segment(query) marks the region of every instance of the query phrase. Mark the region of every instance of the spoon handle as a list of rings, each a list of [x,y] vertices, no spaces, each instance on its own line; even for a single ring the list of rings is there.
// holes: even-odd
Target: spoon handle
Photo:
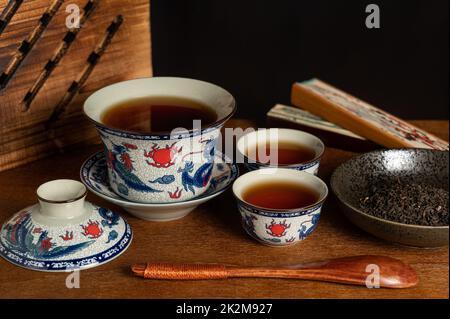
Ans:
[[[364,285],[371,284],[375,286],[379,283],[379,287],[398,288],[407,288],[417,285],[418,279],[416,272],[408,265],[399,260],[390,257],[365,255],[367,256],[358,256],[338,258],[324,261],[281,267],[245,267],[216,264],[175,264],[159,263],[137,264],[132,267],[132,271],[139,276],[150,279],[189,280],[220,279],[225,279],[234,277],[273,278],[285,278],[313,280],[358,285]]]

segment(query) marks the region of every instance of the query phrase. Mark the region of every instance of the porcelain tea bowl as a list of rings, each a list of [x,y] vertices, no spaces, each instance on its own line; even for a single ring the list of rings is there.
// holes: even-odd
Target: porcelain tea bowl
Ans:
[[[101,265],[116,258],[128,248],[132,239],[132,234],[130,226],[122,217],[106,208],[96,206],[85,201],[87,191],[85,186],[78,181],[62,179],[48,182],[41,185],[37,190],[39,203],[21,210],[2,226],[0,234],[0,256],[12,263],[22,267],[34,270],[53,272],[73,270],[80,270]]]
[[[388,185],[392,181],[402,181],[408,183],[421,183],[441,188],[448,191],[449,171],[449,151],[444,151],[421,149],[391,149],[387,150],[378,150],[357,156],[340,165],[333,173],[330,182],[332,191],[336,195],[341,209],[345,216],[354,224],[365,231],[384,240],[409,246],[420,247],[436,247],[449,245],[449,226],[429,226],[406,224],[380,218],[366,213],[360,205],[360,199],[365,197],[369,192],[371,183],[377,183],[382,182]]]
[[[325,150],[325,146],[321,140],[313,135],[299,130],[289,129],[271,128],[269,129],[262,129],[248,133],[239,138],[237,142],[237,148],[239,156],[243,159],[246,167],[250,170],[254,170],[264,168],[275,168],[275,167],[292,169],[300,171],[303,171],[317,175],[321,158]],[[254,160],[255,156],[249,156],[249,149],[254,150],[256,145],[265,145],[269,142],[272,146],[278,143],[286,142],[300,145],[308,148],[314,151],[315,155],[313,159],[306,162],[286,165],[277,164],[276,154],[271,154],[264,163]],[[260,148],[261,152],[265,152],[264,148]]]
[[[162,203],[184,201],[200,196],[210,187],[210,180],[214,159],[216,144],[222,126],[235,112],[235,101],[231,94],[216,85],[197,80],[183,78],[165,77],[154,77],[137,79],[118,83],[102,88],[93,94],[85,101],[84,112],[94,124],[103,142],[105,155],[108,166],[108,174],[111,186],[116,194],[130,201],[144,203]],[[102,122],[102,114],[112,106],[121,103],[134,99],[148,97],[160,97],[162,96],[193,100],[208,106],[217,114],[217,120],[213,123],[206,126],[195,125],[190,128],[170,132],[144,133],[132,132],[105,126]]]
[[[238,209],[241,215],[241,220],[243,228],[251,237],[264,244],[271,246],[286,246],[295,244],[307,238],[314,230],[317,227],[322,207],[328,195],[328,189],[325,183],[319,178],[310,173],[283,168],[266,168],[264,169],[251,171],[239,177],[233,184],[233,192],[237,202]],[[299,184],[312,189],[319,195],[318,201],[310,206],[286,210],[269,209],[253,205],[243,200],[243,194],[248,187],[261,183],[273,182],[275,181],[290,182]]]

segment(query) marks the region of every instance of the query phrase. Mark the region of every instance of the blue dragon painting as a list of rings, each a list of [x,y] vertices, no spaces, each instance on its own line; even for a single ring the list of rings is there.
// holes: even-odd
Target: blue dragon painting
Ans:
[[[315,214],[313,214],[312,219],[309,221],[309,220],[302,223],[300,229],[298,230],[299,234],[299,239],[302,240],[304,239],[314,231],[317,226],[320,216],[319,212]],[[303,224],[308,223],[306,222],[311,222],[311,225],[308,229],[306,225]]]
[[[111,228],[116,225],[118,225],[119,219],[120,219],[119,215],[108,209],[101,207],[98,209],[99,215],[103,218],[101,222],[101,223],[103,227],[107,227]]]
[[[210,179],[212,174],[214,163],[213,165],[213,161],[215,154],[216,139],[209,139],[201,142],[206,142],[203,152],[203,156],[206,161],[206,163],[200,166],[195,173],[191,175],[194,169],[194,163],[191,161],[186,162],[184,168],[179,168],[177,172],[181,173],[182,184],[185,190],[186,191],[190,191],[195,195],[195,191],[194,187],[201,188],[205,187]]]

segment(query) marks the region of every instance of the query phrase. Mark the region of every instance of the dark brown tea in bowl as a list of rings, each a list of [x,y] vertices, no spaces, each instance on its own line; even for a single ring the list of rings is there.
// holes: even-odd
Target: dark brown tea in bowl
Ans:
[[[101,117],[101,121],[105,126],[113,128],[142,133],[169,132],[176,128],[180,128],[193,129],[193,120],[200,120],[202,127],[214,123],[217,119],[217,114],[208,106],[193,100],[175,97],[144,97],[129,100],[113,105],[104,112]]]
[[[301,184],[285,181],[274,181],[272,182],[258,183],[247,188],[242,195],[242,199],[246,202],[259,207],[271,209],[293,209],[305,207],[312,205],[318,202],[320,195],[311,188]]]

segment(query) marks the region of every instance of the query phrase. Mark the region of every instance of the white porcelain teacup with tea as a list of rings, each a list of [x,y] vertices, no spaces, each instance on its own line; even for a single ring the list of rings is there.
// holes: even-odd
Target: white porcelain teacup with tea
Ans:
[[[188,200],[198,197],[208,189],[215,156],[216,143],[222,126],[235,112],[235,100],[229,92],[213,84],[193,79],[166,77],[156,77],[138,79],[117,83],[98,90],[85,101],[84,112],[93,122],[103,142],[110,186],[116,194],[130,201],[148,203],[168,203]],[[182,108],[174,109],[175,105],[165,101],[173,100],[180,101],[189,101],[181,107],[194,110],[197,105],[204,105],[216,117],[208,123],[193,127],[186,127],[182,130],[168,131],[152,130],[165,123],[182,123],[183,117],[178,113],[187,111]],[[160,116],[152,111],[147,114],[149,125],[148,130],[139,131],[133,124],[135,114],[146,114],[137,109],[133,109],[138,101],[148,98],[148,103],[157,105],[160,111]],[[108,112],[119,106],[125,109],[114,118],[118,126],[104,123]],[[120,123],[126,125],[121,128]]]
[[[321,158],[324,152],[325,147],[322,141],[314,135],[299,130],[289,129],[272,128],[268,129],[260,129],[244,135],[238,139],[237,146],[238,153],[249,170],[264,168],[276,167],[294,169],[299,171],[303,171],[317,175]]]
[[[254,170],[239,177],[233,184],[233,191],[241,217],[242,225],[246,232],[255,239],[267,245],[276,246],[282,246],[291,245],[303,240],[312,233],[318,224],[322,207],[328,194],[328,189],[325,183],[321,179],[310,173],[283,168],[266,168],[264,169]]]

